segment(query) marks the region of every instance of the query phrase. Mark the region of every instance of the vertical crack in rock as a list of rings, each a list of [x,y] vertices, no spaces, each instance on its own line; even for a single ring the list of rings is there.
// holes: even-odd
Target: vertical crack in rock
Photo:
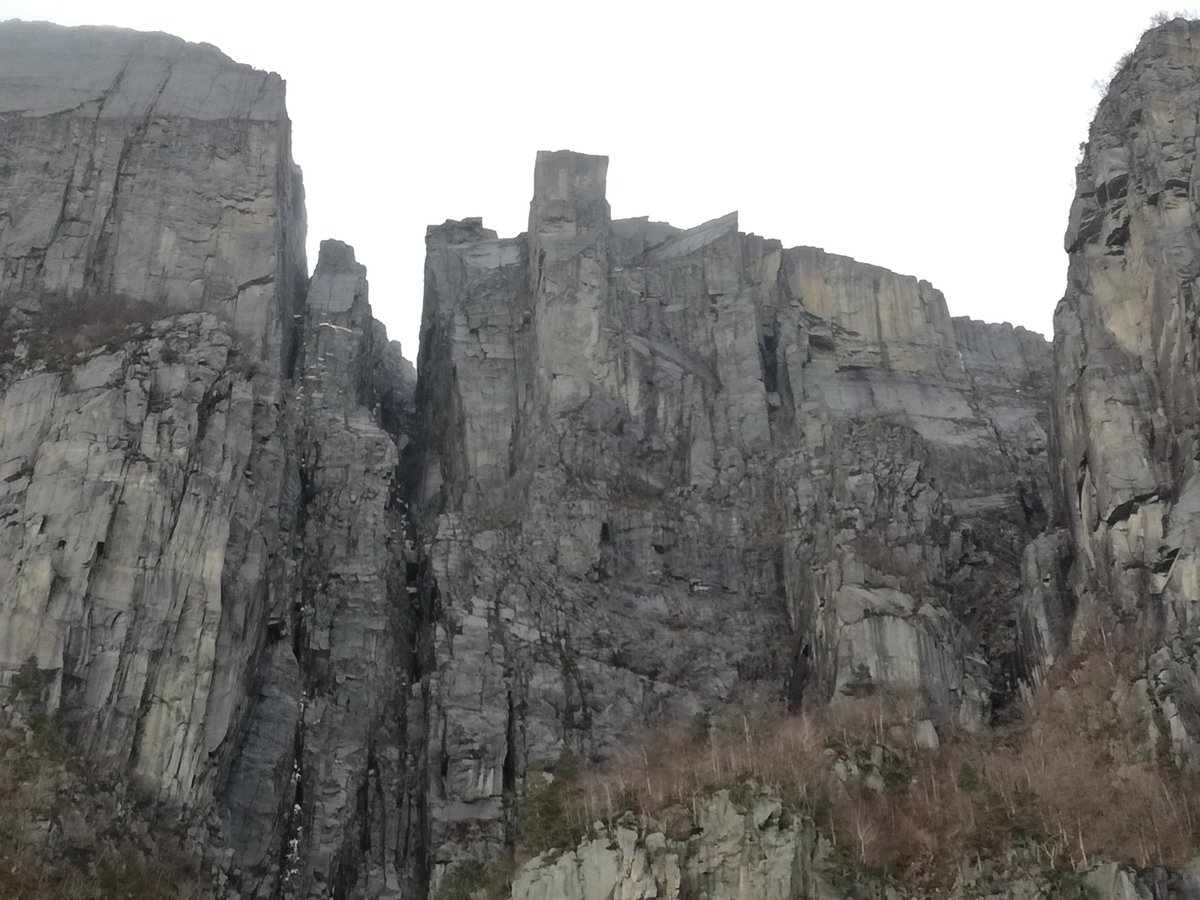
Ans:
[[[395,718],[404,716],[397,685],[403,678],[404,647],[412,643],[407,616],[394,610],[408,602],[405,555],[409,537],[402,513],[400,451],[411,403],[404,388],[405,364],[370,316],[365,271],[347,245],[326,240],[308,291],[296,384],[298,489],[294,597],[286,623],[292,640],[275,642],[287,664],[269,669],[230,793],[234,820],[245,833],[268,835],[274,822],[291,822],[281,870],[273,878],[291,896],[343,896],[366,886],[377,891],[400,884],[398,838],[383,813],[406,796],[395,750],[405,734]],[[250,877],[269,887],[278,844],[260,841],[235,845]],[[297,736],[290,757],[283,752],[291,729]],[[399,373],[398,382],[378,380],[380,372]],[[293,792],[281,788],[289,768]],[[264,771],[263,759],[278,762]]]

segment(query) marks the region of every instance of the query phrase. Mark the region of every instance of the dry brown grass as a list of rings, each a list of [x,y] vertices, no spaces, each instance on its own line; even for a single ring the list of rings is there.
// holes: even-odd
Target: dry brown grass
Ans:
[[[53,367],[108,344],[132,338],[146,325],[167,314],[159,305],[116,294],[82,294],[69,297],[54,292],[40,295],[35,309],[22,311],[10,308],[4,312],[4,326],[0,333],[0,363],[43,362]]]
[[[631,812],[680,839],[690,833],[698,804],[717,790],[728,789],[735,801],[753,796],[746,786],[767,785],[792,810],[810,817],[833,840],[844,863],[917,888],[949,884],[965,860],[996,860],[1052,872],[1080,872],[1098,860],[1115,860],[1140,866],[1179,865],[1196,856],[1200,836],[1189,799],[1200,783],[1161,762],[1136,715],[1114,699],[1120,680],[1113,665],[1096,654],[1069,662],[1056,680],[1028,696],[1022,714],[1013,723],[977,734],[941,729],[938,750],[919,749],[913,739],[924,712],[917,697],[883,693],[839,702],[831,707],[793,716],[777,705],[752,700],[722,710],[708,728],[698,722],[649,731],[603,769],[586,774],[566,793],[565,816],[571,830],[612,822]]]
[[[20,728],[12,727],[4,714],[0,713],[0,882],[0,897],[10,900],[108,900],[114,898],[153,900],[169,897],[179,900],[199,900],[208,896],[194,859],[186,852],[178,827],[116,780],[99,775],[66,748],[52,721],[41,721],[32,739]]]

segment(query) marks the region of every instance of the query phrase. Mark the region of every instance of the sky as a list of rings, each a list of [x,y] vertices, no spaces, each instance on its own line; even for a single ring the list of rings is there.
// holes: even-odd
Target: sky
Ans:
[[[614,218],[644,215],[685,228],[738,209],[742,230],[781,240],[785,246],[811,245],[928,280],[944,292],[951,314],[1019,324],[1050,335],[1052,312],[1065,287],[1066,257],[1061,244],[1074,191],[1074,168],[1100,93],[1121,55],[1132,49],[1162,2],[1134,0],[1014,0],[1001,4],[919,2],[605,0],[586,4],[563,0],[282,3],[253,0],[176,3],[154,0],[0,0],[0,17],[164,31],[218,46],[231,57],[285,77],[295,159],[303,168],[308,204],[310,266],[322,238],[347,240],[367,267],[374,313],[415,360],[419,328],[426,225],[476,215],[503,237],[525,231],[536,150],[565,149],[609,155],[608,196]]]

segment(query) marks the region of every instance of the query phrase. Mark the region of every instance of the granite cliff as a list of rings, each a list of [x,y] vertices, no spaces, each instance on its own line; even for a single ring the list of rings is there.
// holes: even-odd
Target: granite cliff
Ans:
[[[306,275],[303,197],[279,78],[235,64],[215,50],[163,35],[9,22],[0,29],[0,300],[5,322],[0,398],[0,518],[0,665],[10,677],[29,659],[43,682],[38,699],[85,754],[187,816],[199,843],[232,848],[229,866],[244,896],[271,896],[285,883],[319,896],[353,882],[366,810],[361,802],[379,735],[391,727],[400,623],[392,598],[406,595],[400,457],[410,420],[413,373],[370,315],[365,278],[348,247],[327,241],[311,280]]]
[[[1195,23],[1177,20],[1148,32],[1115,75],[1094,119],[1085,154],[1077,169],[1077,189],[1065,241],[1070,263],[1066,295],[1056,310],[1052,472],[1057,528],[1037,543],[1028,556],[1032,621],[1030,651],[1034,664],[1042,669],[1105,629],[1121,632],[1131,640],[1139,699],[1177,764],[1195,768],[1198,729],[1194,610],[1200,582],[1196,552],[1200,507],[1196,302],[1194,281],[1200,268],[1200,235],[1195,214],[1196,114],[1200,107],[1200,54]]]
[[[783,692],[794,707],[885,688],[920,692],[937,722],[979,729],[1008,698],[1021,547],[1043,526],[1049,348],[1040,337],[1013,327],[950,319],[942,296],[927,283],[810,248],[791,249],[737,230],[736,214],[684,231],[644,220],[611,221],[604,195],[605,159],[570,153],[539,153],[528,234],[504,241],[472,219],[430,228],[418,395],[424,458],[415,501],[438,594],[425,701],[429,738],[431,852],[436,863],[504,844],[507,805],[530,764],[551,765],[563,751],[602,761],[646,723],[703,715],[749,690]]]
[[[1200,234],[1192,209],[1200,66],[1186,21],[1149,31],[1101,103],[1083,161],[1066,244],[1072,265],[1053,344],[1024,329],[954,318],[931,284],[839,256],[741,233],[735,213],[686,230],[646,219],[612,219],[605,196],[606,158],[562,151],[537,155],[527,233],[502,239],[475,218],[429,227],[420,356],[415,371],[371,315],[365,271],[348,245],[326,240],[309,278],[301,175],[292,160],[282,80],[170,36],[20,23],[0,24],[0,674],[8,728],[56,730],[105,777],[121,779],[182,831],[216,897],[462,897],[578,898],[911,896],[934,886],[952,896],[1200,896],[1177,853],[1124,857],[1118,841],[1075,849],[1036,781],[989,781],[998,733],[1012,746],[1054,744],[1054,710],[1080,710],[1074,688],[1090,659],[1107,663],[1093,720],[1117,710],[1134,736],[1122,746],[1123,779],[1195,770],[1200,691],[1190,604],[1198,597],[1195,290]],[[944,843],[930,824],[924,859],[867,833],[864,821],[914,799],[927,782],[962,807],[967,844]],[[693,785],[691,798],[651,784],[653,743],[670,749],[680,770],[706,755],[720,780]],[[779,763],[724,764],[731,743],[780,746],[805,732],[787,752],[816,787],[798,798]],[[604,808],[580,802],[594,771]],[[47,811],[46,847],[65,827]]]

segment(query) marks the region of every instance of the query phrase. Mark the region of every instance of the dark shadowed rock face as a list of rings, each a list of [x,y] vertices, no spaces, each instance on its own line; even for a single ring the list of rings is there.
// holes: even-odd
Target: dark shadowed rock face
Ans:
[[[430,228],[418,395],[425,463],[416,497],[438,596],[426,700],[433,860],[441,862],[503,842],[507,807],[528,765],[551,763],[566,747],[587,759],[603,759],[645,724],[700,713],[746,689],[787,692],[794,703],[831,700],[883,686],[922,692],[946,721],[982,725],[1010,676],[1021,547],[1044,526],[1045,411],[1050,351],[1044,339],[1022,329],[949,318],[942,295],[925,282],[809,248],[794,249],[738,231],[736,213],[686,231],[643,220],[610,221],[604,193],[606,158],[559,152],[538,154],[528,234],[502,240],[474,219]]]

